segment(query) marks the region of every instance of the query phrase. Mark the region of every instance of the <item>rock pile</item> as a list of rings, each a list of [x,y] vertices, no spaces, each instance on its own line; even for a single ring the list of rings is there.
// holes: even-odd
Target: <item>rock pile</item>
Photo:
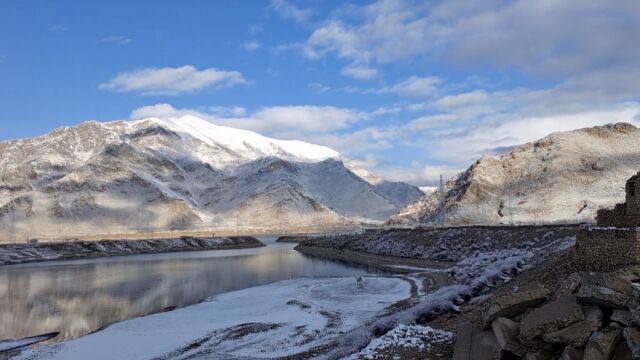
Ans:
[[[640,359],[640,286],[625,277],[610,273],[583,272],[573,274],[562,280],[554,291],[539,285],[534,285],[492,298],[483,314],[481,326],[465,323],[458,327],[453,359],[458,360],[512,359],[541,360],[553,359],[572,360],[576,359],[605,360]]]

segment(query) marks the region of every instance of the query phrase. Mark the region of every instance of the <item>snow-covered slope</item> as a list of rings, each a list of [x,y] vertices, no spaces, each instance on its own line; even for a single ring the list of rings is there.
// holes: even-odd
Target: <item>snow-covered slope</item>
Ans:
[[[338,225],[363,221],[382,221],[409,202],[419,198],[420,190],[405,184],[370,180],[374,176],[357,167],[330,148],[301,142],[270,139],[253,132],[214,125],[193,115],[169,119],[151,119],[105,123],[89,122],[73,127],[60,128],[47,135],[31,139],[0,142],[0,226],[4,229],[0,238],[52,237],[73,234],[194,228],[245,227],[293,227]],[[355,173],[368,174],[365,179]]]
[[[451,225],[474,224],[504,224],[576,222],[592,222],[599,208],[612,206],[624,200],[624,185],[626,180],[640,170],[640,129],[625,123],[620,123],[566,132],[555,133],[538,141],[517,147],[510,153],[497,157],[483,157],[469,168],[449,181],[444,188],[420,199],[404,208],[391,218],[390,222],[394,224],[426,224],[433,223]]]

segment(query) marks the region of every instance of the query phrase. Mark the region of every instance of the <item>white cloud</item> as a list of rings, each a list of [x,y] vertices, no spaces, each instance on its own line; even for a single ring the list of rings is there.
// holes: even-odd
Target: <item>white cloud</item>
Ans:
[[[125,36],[115,35],[111,35],[113,36],[108,36],[104,38],[100,41],[110,43],[121,46],[128,45],[132,43],[133,41],[134,40]]]
[[[245,50],[250,51],[255,51],[259,49],[260,48],[260,44],[258,41],[254,40],[252,40],[245,42],[242,46]]]
[[[396,169],[390,170],[385,170],[381,172],[381,176],[386,179],[392,181],[400,181],[412,184],[416,186],[435,186],[439,185],[440,177],[442,175],[444,182],[465,169],[461,168],[444,165],[426,165],[426,166]]]
[[[342,129],[355,122],[363,119],[364,115],[353,110],[338,108],[330,106],[276,106],[261,109],[252,115],[252,120],[245,120],[251,123],[251,128],[260,132],[273,132],[271,131],[285,132],[290,129],[305,132],[326,132],[331,130]]]
[[[290,139],[301,139],[346,128],[359,121],[366,119],[367,115],[353,110],[327,106],[276,106],[262,108],[255,112],[248,114],[245,108],[237,107],[232,108],[220,107],[213,107],[198,109],[177,109],[168,104],[157,104],[134,109],[129,117],[133,119],[152,117],[164,118],[185,115],[194,115],[208,120],[216,124],[252,130],[267,135]]]
[[[473,65],[486,64],[497,67],[511,67],[531,73],[567,76],[578,73],[584,74],[596,69],[637,66],[640,56],[640,48],[634,45],[640,35],[640,3],[635,0],[621,0],[613,3],[605,0],[537,1],[519,0],[507,2],[495,1],[454,0],[435,3],[405,0],[381,0],[365,6],[352,6],[349,11],[339,12],[312,32],[303,46],[307,57],[316,58],[330,54],[361,63],[373,62],[386,63],[417,57],[429,60],[437,59]]]
[[[368,80],[378,77],[378,70],[367,66],[355,65],[353,64],[342,68],[341,73],[342,75],[351,77],[359,79]]]
[[[243,107],[237,106],[232,107],[216,106],[206,108],[208,113],[218,116],[223,117],[242,117],[247,115],[247,109]]]
[[[478,90],[470,92],[455,95],[451,95],[445,96],[436,101],[436,106],[443,108],[455,108],[472,106],[484,104],[489,100],[489,95],[485,91]]]
[[[443,82],[440,78],[433,76],[422,77],[416,76],[411,76],[405,80],[390,87],[386,87],[374,90],[374,92],[381,93],[395,93],[402,96],[407,96],[424,97],[432,95],[438,91],[438,86]]]
[[[406,124],[406,128],[410,130],[425,130],[429,129],[440,128],[447,125],[452,122],[460,120],[460,117],[454,114],[445,113],[443,114],[438,114],[426,115],[410,121]]]
[[[393,127],[382,128],[374,126],[363,128],[349,132],[339,133],[330,133],[317,135],[313,137],[318,143],[331,147],[345,154],[357,154],[369,152],[373,150],[377,151],[387,149],[394,147],[394,142],[400,135],[400,129]]]
[[[237,71],[228,71],[211,68],[199,70],[189,64],[181,67],[173,68],[169,67],[161,68],[147,68],[130,72],[120,73],[107,82],[99,85],[99,89],[104,89],[122,92],[136,92],[145,95],[178,95],[178,94],[198,91],[208,87],[212,87],[219,88],[243,84],[247,82],[241,73]]]
[[[292,4],[285,0],[272,0],[268,8],[275,11],[285,18],[288,18],[300,23],[304,23],[308,21],[312,13],[311,9],[300,8]]]
[[[489,119],[471,126],[455,127],[438,132],[435,136],[438,140],[433,146],[435,151],[431,154],[453,162],[466,163],[473,161],[482,155],[491,153],[498,149],[506,149],[542,138],[554,132],[566,131],[618,122],[625,122],[640,126],[640,104],[636,103],[630,104],[623,104],[603,110],[596,110],[580,112],[553,114],[542,116],[535,116],[523,117],[516,114],[496,116],[497,119]]]
[[[169,104],[161,103],[162,104],[149,105],[137,108],[132,111],[130,115],[130,118],[135,120],[153,117],[164,118],[181,115],[178,110]],[[181,114],[186,116],[186,113]]]

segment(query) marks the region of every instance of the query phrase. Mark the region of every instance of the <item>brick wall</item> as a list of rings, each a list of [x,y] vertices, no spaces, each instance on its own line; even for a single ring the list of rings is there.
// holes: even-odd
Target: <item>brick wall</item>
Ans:
[[[626,265],[640,263],[640,230],[636,229],[608,229],[584,228],[579,231],[576,242],[576,252],[579,260],[584,263],[592,265],[607,266]]]
[[[638,227],[640,226],[640,214],[634,213],[630,213],[628,207],[629,205],[622,204],[618,204],[614,209],[610,210],[604,209],[598,210],[597,215],[597,222],[598,226],[605,227],[611,226],[616,227],[623,227],[627,228]]]

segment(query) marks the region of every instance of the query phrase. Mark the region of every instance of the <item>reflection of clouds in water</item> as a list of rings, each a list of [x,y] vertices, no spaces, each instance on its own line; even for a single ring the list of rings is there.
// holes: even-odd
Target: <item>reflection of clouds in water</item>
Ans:
[[[54,266],[23,266],[3,269],[0,273],[0,289],[7,290],[0,293],[0,339],[24,337],[54,331],[63,333],[56,340],[81,336],[114,322],[159,311],[172,306],[185,306],[217,294],[300,276],[314,276],[331,275],[354,276],[364,274],[364,269],[350,267],[330,261],[307,257],[291,250],[291,246],[274,245],[253,252],[239,251],[227,252],[224,258],[219,251],[212,257],[177,254],[160,254],[157,261],[151,261],[155,256],[144,255],[142,262],[128,258],[124,261],[110,261],[98,258],[96,262],[84,262],[68,266],[58,263]]]

